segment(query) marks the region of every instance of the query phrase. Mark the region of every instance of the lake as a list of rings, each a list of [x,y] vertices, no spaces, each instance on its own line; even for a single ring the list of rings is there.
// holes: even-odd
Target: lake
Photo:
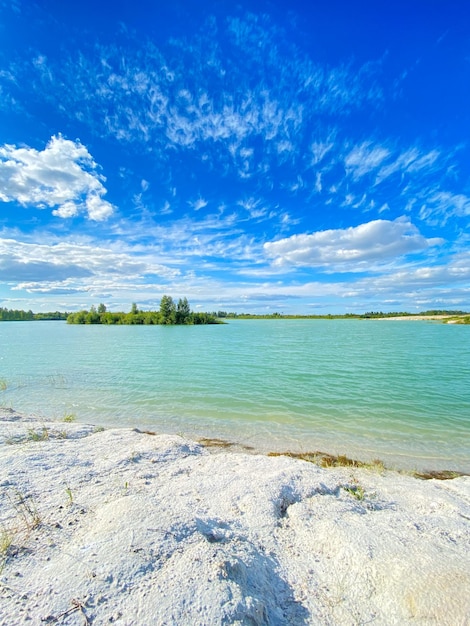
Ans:
[[[122,425],[182,434],[192,437],[217,437],[250,445],[261,451],[321,451],[368,460],[376,458],[399,468],[470,470],[470,327],[424,321],[360,320],[234,320],[222,326],[124,326],[68,325],[64,322],[0,322],[0,405],[43,418],[61,419],[72,412],[78,420],[103,425]]]

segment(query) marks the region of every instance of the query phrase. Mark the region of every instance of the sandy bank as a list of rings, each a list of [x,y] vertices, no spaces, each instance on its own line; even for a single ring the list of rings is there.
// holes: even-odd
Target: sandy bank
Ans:
[[[437,321],[442,320],[449,319],[457,316],[447,315],[404,315],[402,316],[393,316],[383,317],[369,318],[370,320],[393,321]]]
[[[128,429],[112,429],[96,432],[92,425],[30,422],[6,410],[0,420],[0,625],[39,624],[199,625],[238,624],[265,625],[344,624],[468,624],[470,619],[470,477],[444,481],[423,481],[396,473],[344,468],[324,469],[300,460],[232,452],[216,452],[176,436],[153,436]]]

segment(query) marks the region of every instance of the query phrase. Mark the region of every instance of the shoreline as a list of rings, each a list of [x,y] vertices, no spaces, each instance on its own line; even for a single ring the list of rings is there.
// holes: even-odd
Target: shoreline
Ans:
[[[57,623],[66,626],[108,623],[124,625],[183,624],[214,626],[222,623],[259,625],[384,623],[450,625],[465,623],[470,617],[470,476],[463,476],[448,480],[422,480],[382,468],[347,466],[323,468],[288,456],[271,456],[226,448],[226,442],[215,441],[218,451],[176,435],[150,434],[130,428],[100,428],[78,422],[36,421],[3,408],[0,423],[0,623],[11,625]]]
[[[213,451],[242,452],[249,454],[260,454],[266,456],[285,456],[315,463],[323,467],[347,466],[354,467],[381,467],[388,471],[428,478],[443,476],[443,478],[470,475],[470,467],[467,463],[447,461],[443,457],[423,454],[413,455],[410,451],[384,450],[379,451],[359,446],[357,441],[350,441],[339,446],[332,436],[326,438],[320,434],[311,447],[302,446],[296,439],[286,443],[278,436],[269,441],[264,437],[258,438],[249,433],[236,440],[232,432],[220,432],[212,427],[206,429],[192,428],[171,428],[145,421],[143,423],[132,421],[122,423],[118,421],[77,419],[73,415],[70,423],[106,430],[113,429],[130,429],[154,435],[177,435],[203,445]],[[50,417],[46,414],[17,411],[11,408],[0,407],[0,422],[5,418],[26,423],[48,424],[53,430],[60,431],[62,425],[68,423],[58,416]]]
[[[470,476],[470,473],[453,469],[432,469],[426,470],[397,468],[392,466],[388,466],[380,459],[374,459],[366,461],[350,457],[344,454],[333,454],[318,450],[311,452],[299,452],[291,450],[277,451],[264,451],[256,449],[252,446],[219,438],[199,437],[194,441],[207,448],[230,452],[241,452],[251,454],[259,454],[270,457],[286,457],[308,462],[323,468],[332,468],[339,467],[368,469],[379,471],[395,472],[399,474],[404,474],[425,480],[433,479],[442,480],[447,480],[463,476]],[[157,431],[141,430],[137,428],[137,432],[152,435],[158,435]]]
[[[320,436],[317,443],[325,444],[320,448],[313,446],[309,449],[295,441],[285,445],[278,437],[266,444],[266,439],[258,440],[252,436],[243,437],[238,440],[231,438],[232,433],[223,435],[197,429],[163,429],[152,423],[137,424],[132,422],[122,424],[118,422],[78,420],[73,416],[69,423],[87,426],[102,430],[119,429],[130,429],[146,434],[157,435],[180,436],[215,451],[238,452],[268,456],[284,456],[306,461],[324,467],[373,467],[425,479],[434,478],[445,480],[453,477],[470,475],[470,468],[458,463],[452,466],[440,457],[422,456],[414,456],[409,452],[405,453],[387,450],[376,452],[370,449],[361,449],[356,442],[338,446],[336,442]],[[5,418],[26,423],[48,424],[51,429],[60,432],[61,427],[68,422],[58,417],[51,418],[41,414],[20,412],[10,408],[0,407],[0,424]]]
[[[374,317],[366,318],[372,321],[374,320],[387,321],[387,320],[392,321],[439,321],[459,317],[466,317],[466,315],[462,315],[458,316],[454,315],[405,315],[401,316],[394,316]]]

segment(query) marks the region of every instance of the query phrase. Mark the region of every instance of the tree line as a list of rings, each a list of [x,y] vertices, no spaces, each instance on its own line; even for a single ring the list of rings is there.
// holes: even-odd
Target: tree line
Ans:
[[[324,319],[364,319],[377,318],[400,317],[425,316],[447,315],[452,316],[456,316],[469,315],[465,311],[455,310],[428,310],[417,313],[403,312],[392,312],[372,311],[364,313],[328,314],[286,314],[277,312],[260,314],[248,313],[241,313],[221,311],[215,312],[212,314],[221,319],[313,319],[317,320]]]
[[[15,309],[9,309],[0,307],[0,321],[23,321],[46,320],[63,320],[67,319],[68,313],[58,312],[60,311],[41,313],[34,313],[30,310],[27,311]]]
[[[93,306],[88,310],[82,310],[68,315],[67,324],[94,324],[117,325],[191,325],[216,324],[221,322],[213,314],[191,311],[187,298],[181,298],[176,303],[171,296],[164,295],[161,300],[159,311],[143,311],[138,309],[137,304],[133,303],[130,312],[110,312],[105,305],[100,303],[98,307]]]
[[[428,316],[437,315],[460,316],[459,323],[468,323],[468,312],[457,310],[429,310],[418,313],[372,311],[361,314],[356,313],[303,315],[299,314],[285,314],[277,312],[262,314],[228,312],[219,310],[209,313],[197,313],[190,310],[187,299],[183,298],[176,302],[169,296],[163,296],[159,311],[140,311],[134,302],[129,313],[108,311],[105,305],[101,304],[97,307],[93,306],[88,310],[83,310],[73,313],[55,311],[51,312],[34,313],[30,310],[27,311],[0,307],[0,321],[66,320],[70,323],[82,324],[205,324],[222,323],[222,320],[239,319],[360,319],[381,318],[405,316]]]

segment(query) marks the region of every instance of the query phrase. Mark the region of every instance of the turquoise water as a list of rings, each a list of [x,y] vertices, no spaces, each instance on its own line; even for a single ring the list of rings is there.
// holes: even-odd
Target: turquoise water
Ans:
[[[133,326],[70,326],[63,322],[7,322],[0,325],[0,404],[42,418],[60,419],[67,413],[74,413],[78,420],[106,425],[119,424],[196,436],[221,437],[267,450],[323,451],[366,459],[379,458],[398,467],[443,468],[470,471],[470,327],[427,322],[343,320],[237,320],[225,325],[191,327]]]

